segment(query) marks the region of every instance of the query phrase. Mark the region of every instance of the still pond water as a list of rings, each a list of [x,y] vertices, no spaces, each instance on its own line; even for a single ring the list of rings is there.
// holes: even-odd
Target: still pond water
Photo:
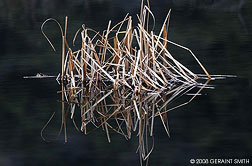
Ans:
[[[34,75],[39,72],[51,75],[57,75],[60,71],[60,51],[54,53],[40,32],[40,27],[45,19],[52,17],[63,23],[65,15],[69,17],[68,35],[70,39],[82,24],[99,31],[105,29],[110,18],[114,24],[123,19],[126,14],[130,13],[134,18],[139,11],[140,1],[106,0],[78,0],[73,2],[69,0],[59,1],[42,1],[38,0],[26,1],[17,1],[1,0],[0,5],[0,48],[1,52],[0,59],[0,104],[1,108],[0,125],[0,166],[28,166],[32,165],[45,166],[55,165],[68,166],[72,165],[91,166],[98,166],[102,165],[117,166],[139,165],[139,159],[136,151],[138,142],[135,136],[128,142],[120,135],[112,134],[110,145],[107,141],[105,133],[99,129],[87,136],[77,132],[69,120],[68,125],[68,143],[64,144],[64,138],[48,143],[44,142],[40,136],[40,131],[55,110],[56,116],[46,131],[46,137],[53,140],[56,136],[60,125],[61,113],[60,95],[56,93],[61,88],[54,79],[26,80],[21,77],[28,75]],[[208,70],[210,74],[231,74],[239,77],[230,79],[211,81],[210,84],[215,86],[214,90],[206,88],[191,104],[168,113],[171,135],[169,139],[159,121],[155,126],[155,148],[150,158],[150,165],[190,165],[189,160],[199,158],[209,159],[216,158],[252,158],[252,97],[251,93],[252,79],[252,2],[248,0],[204,0],[176,1],[170,0],[162,1],[151,1],[152,9],[157,21],[156,33],[160,27],[169,9],[172,8],[172,13],[169,32],[169,39],[192,49]],[[185,52],[171,48],[175,57],[196,73],[202,73],[191,57]],[[53,24],[48,24],[46,31],[59,50],[60,47],[60,38],[57,27]]]

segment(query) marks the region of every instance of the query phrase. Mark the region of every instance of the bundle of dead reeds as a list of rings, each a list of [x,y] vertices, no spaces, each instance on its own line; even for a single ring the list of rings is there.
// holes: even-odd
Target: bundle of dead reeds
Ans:
[[[153,126],[155,117],[160,117],[166,131],[169,136],[169,130],[167,122],[167,112],[184,105],[191,101],[205,85],[197,83],[198,76],[191,71],[174,58],[167,48],[167,44],[171,44],[188,51],[204,71],[207,77],[211,78],[206,70],[190,49],[169,40],[167,36],[170,15],[171,11],[168,12],[159,34],[155,34],[153,30],[149,26],[151,19],[155,25],[155,18],[148,5],[144,5],[142,0],[141,11],[138,20],[138,25],[133,28],[132,17],[128,15],[120,22],[113,26],[110,20],[106,30],[100,33],[83,25],[76,33],[73,43],[77,36],[81,35],[81,48],[74,52],[70,47],[66,39],[67,29],[67,17],[66,17],[64,30],[58,22],[53,19],[49,19],[44,22],[42,26],[42,32],[54,50],[54,47],[43,31],[43,25],[49,21],[55,21],[59,26],[62,38],[62,71],[58,78],[61,82],[62,88],[60,92],[62,95],[62,126],[66,132],[66,118],[68,113],[70,113],[72,119],[78,107],[80,111],[82,121],[80,130],[86,134],[95,129],[102,127],[106,132],[109,143],[110,141],[109,128],[121,134],[127,139],[130,139],[133,131],[136,131],[139,138],[139,145],[138,150],[141,161],[147,160],[154,144],[150,147],[149,138],[153,141]],[[195,88],[200,88],[188,102],[179,105],[171,108],[167,107],[173,100],[188,92]],[[67,102],[68,106],[64,107]],[[65,134],[65,142],[67,138]]]

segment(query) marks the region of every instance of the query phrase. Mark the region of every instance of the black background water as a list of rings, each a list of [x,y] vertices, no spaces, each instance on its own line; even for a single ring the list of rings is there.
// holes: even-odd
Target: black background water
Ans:
[[[45,29],[58,50],[55,54],[40,32],[40,25],[48,18],[53,17],[62,23],[66,14],[69,18],[68,35],[69,42],[80,25],[84,24],[88,27],[101,31],[106,28],[109,20],[114,24],[123,19],[126,14],[130,13],[135,19],[140,7],[140,1],[104,0],[79,0],[75,1],[67,0],[40,0],[0,0],[0,7],[0,107],[1,112],[0,121],[0,165],[7,166],[40,165],[90,165],[139,165],[138,156],[135,152],[139,141],[135,138],[127,142],[123,137],[112,133],[112,144],[107,142],[105,133],[100,130],[85,136],[77,132],[69,120],[68,125],[68,132],[69,142],[65,145],[63,138],[51,143],[44,142],[40,136],[40,131],[53,112],[57,112],[52,123],[45,132],[46,137],[54,140],[60,125],[60,103],[56,101],[61,97],[56,93],[60,88],[54,79],[38,80],[26,80],[21,77],[25,75],[34,75],[39,72],[51,75],[57,75],[60,71],[60,37],[57,27],[53,24],[48,24]],[[150,158],[150,165],[189,165],[190,158],[250,158],[252,154],[252,127],[251,123],[252,113],[251,95],[252,67],[252,10],[252,2],[248,0],[213,0],[209,1],[192,0],[188,1],[182,0],[175,1],[169,0],[164,1],[156,0],[151,2],[151,8],[156,17],[157,25],[155,30],[158,31],[169,9],[172,9],[171,22],[169,32],[169,39],[192,49],[211,74],[233,74],[239,77],[209,82],[215,86],[215,90],[204,90],[202,96],[198,96],[192,103],[182,108],[173,111],[168,114],[171,134],[171,138],[168,138],[161,124],[157,121],[155,131],[155,148]],[[196,73],[203,73],[187,52],[170,48],[174,56]]]

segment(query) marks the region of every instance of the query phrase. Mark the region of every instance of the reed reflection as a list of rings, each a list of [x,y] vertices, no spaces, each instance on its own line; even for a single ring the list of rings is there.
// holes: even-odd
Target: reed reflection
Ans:
[[[145,91],[133,91],[129,88],[125,86],[120,86],[116,89],[113,88],[113,84],[105,86],[101,83],[97,84],[100,86],[85,86],[80,82],[76,84],[76,88],[72,89],[70,84],[62,85],[62,91],[58,91],[64,96],[62,103],[62,115],[64,115],[62,121],[62,127],[65,127],[65,132],[66,132],[66,119],[70,116],[76,128],[86,135],[95,130],[100,129],[106,133],[108,141],[111,142],[110,133],[115,132],[123,136],[127,140],[133,136],[137,136],[139,141],[138,151],[141,159],[141,161],[146,161],[148,158],[154,147],[154,124],[156,119],[160,119],[168,136],[170,136],[169,131],[168,119],[167,112],[174,110],[191,102],[196,96],[201,95],[201,90],[205,88],[214,88],[208,84],[210,80],[208,80],[204,83],[174,84],[169,88],[151,92]],[[74,121],[76,116],[81,116],[81,123]],[[176,99],[178,104],[174,106],[172,104]],[[67,132],[65,134],[66,139],[67,141]],[[178,102],[180,101],[186,101],[184,102]]]

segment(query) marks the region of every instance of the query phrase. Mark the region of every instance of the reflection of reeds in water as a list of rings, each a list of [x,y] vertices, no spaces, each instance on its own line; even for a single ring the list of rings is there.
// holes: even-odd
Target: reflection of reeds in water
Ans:
[[[127,139],[130,139],[133,131],[136,131],[139,138],[139,145],[138,150],[141,160],[146,160],[153,148],[153,144],[148,141],[154,142],[153,137],[153,127],[155,117],[159,117],[163,124],[165,130],[169,136],[169,130],[167,122],[167,112],[184,105],[191,101],[197,94],[197,93],[187,102],[172,108],[167,107],[173,100],[185,94],[194,88],[206,86],[196,83],[198,76],[184,66],[171,55],[167,48],[168,43],[174,45],[188,51],[200,66],[208,77],[211,78],[209,74],[190,49],[168,40],[167,36],[170,13],[169,11],[158,36],[149,28],[149,23],[152,19],[155,25],[155,18],[151,11],[149,5],[143,5],[143,1],[139,18],[138,16],[139,23],[133,28],[131,16],[126,15],[124,19],[113,27],[110,20],[107,29],[101,33],[83,26],[75,34],[81,36],[81,48],[74,52],[70,47],[66,39],[67,25],[67,17],[66,17],[64,30],[56,20],[52,19],[48,19],[42,26],[42,31],[46,38],[54,49],[52,44],[43,32],[43,27],[46,22],[50,21],[54,21],[59,25],[62,36],[62,72],[58,79],[62,82],[62,126],[65,131],[65,141],[67,141],[66,132],[66,119],[68,112],[73,119],[78,106],[80,109],[82,125],[80,129],[83,133],[87,134],[95,129],[102,127],[105,132],[110,143],[110,136],[109,131],[112,130],[122,135]],[[65,107],[66,102],[69,107]]]
[[[113,131],[124,136],[127,140],[131,138],[132,133],[136,133],[139,141],[138,153],[139,151],[141,161],[147,160],[154,147],[154,121],[157,117],[160,119],[168,136],[169,136],[169,129],[167,116],[167,112],[185,105],[192,101],[195,96],[199,95],[201,90],[204,88],[212,88],[211,86],[207,86],[208,80],[205,84],[197,83],[199,84],[191,83],[173,84],[165,89],[161,89],[153,91],[147,91],[143,90],[138,93],[136,93],[126,86],[122,85],[115,90],[112,84],[108,85],[101,85],[104,83],[100,83],[97,87],[93,86],[89,87],[83,87],[83,82],[78,82],[75,89],[72,89],[70,82],[58,93],[62,93],[65,97],[63,103],[67,103],[68,107],[65,111],[66,115],[69,114],[73,120],[77,110],[77,114],[81,113],[81,125],[80,129],[85,135],[101,127],[106,133],[108,141],[110,142],[110,131]],[[169,106],[177,99],[185,95],[192,95],[189,100],[185,102],[172,107]]]

